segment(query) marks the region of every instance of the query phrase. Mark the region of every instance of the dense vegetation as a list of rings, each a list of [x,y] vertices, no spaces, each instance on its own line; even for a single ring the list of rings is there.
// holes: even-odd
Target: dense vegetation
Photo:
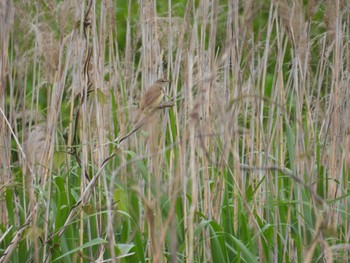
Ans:
[[[348,262],[350,258],[350,197],[349,193],[350,165],[350,0],[301,1],[276,0],[268,1],[179,0],[103,1],[19,1],[3,0],[0,10],[0,262],[332,262]],[[171,80],[162,105],[137,124],[133,122],[142,92],[160,76]]]

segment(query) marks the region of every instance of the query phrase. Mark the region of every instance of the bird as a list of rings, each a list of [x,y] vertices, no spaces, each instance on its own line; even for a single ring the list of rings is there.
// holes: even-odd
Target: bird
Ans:
[[[160,78],[162,79],[159,79],[147,89],[145,93],[142,95],[138,112],[137,113],[135,118],[134,123],[138,122],[138,121],[143,113],[148,113],[156,108],[160,105],[160,103],[164,96],[164,89],[163,89],[167,84],[171,82],[171,81],[164,78]]]

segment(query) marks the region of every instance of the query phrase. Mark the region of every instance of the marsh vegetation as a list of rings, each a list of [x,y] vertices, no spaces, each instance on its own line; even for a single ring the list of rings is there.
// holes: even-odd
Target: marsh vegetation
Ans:
[[[7,0],[1,2],[0,104],[0,262],[332,262],[348,262],[350,257],[349,190],[350,168],[350,11],[350,0],[298,1],[180,0],[156,1],[16,1]],[[141,95],[147,87],[160,78],[171,79],[160,107],[137,126],[134,121]]]

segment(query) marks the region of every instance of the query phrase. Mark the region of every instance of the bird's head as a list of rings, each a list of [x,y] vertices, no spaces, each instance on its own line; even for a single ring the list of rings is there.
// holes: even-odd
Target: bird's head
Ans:
[[[164,86],[169,83],[171,82],[171,81],[164,78],[160,78],[162,79],[158,79],[156,82],[156,83],[161,85]]]

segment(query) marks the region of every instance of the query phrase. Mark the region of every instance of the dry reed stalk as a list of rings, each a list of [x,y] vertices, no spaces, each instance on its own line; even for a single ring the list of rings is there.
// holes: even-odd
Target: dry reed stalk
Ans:
[[[14,9],[12,1],[2,1],[0,4],[0,21],[1,25],[0,36],[0,93],[0,108],[5,110],[6,79],[9,72],[8,57],[8,53],[10,41],[10,36],[12,29],[14,21]],[[0,185],[4,186],[12,181],[10,169],[11,164],[10,139],[10,131],[7,126],[3,115],[0,120]],[[7,215],[5,202],[1,201],[0,204],[0,222],[6,223],[7,219],[8,215]],[[12,108],[10,112],[12,112]]]
[[[163,254],[164,246],[157,237],[163,235],[162,218],[160,204],[160,197],[164,190],[161,184],[161,178],[160,157],[154,155],[158,150],[160,139],[159,126],[160,119],[153,115],[149,120],[147,128],[149,135],[145,148],[149,155],[148,161],[147,196],[148,203],[151,204],[150,210],[154,218],[150,217],[150,213],[146,213],[148,220],[149,218],[148,230],[150,237],[151,246],[149,248],[148,254],[152,257],[155,262],[163,262]],[[159,35],[163,32],[158,26],[158,18],[155,2],[151,1],[144,1],[140,6],[142,50],[141,48],[142,74],[142,79],[143,87],[147,87],[156,79],[163,76],[163,48],[160,42]],[[153,184],[155,184],[155,192],[152,193]]]

